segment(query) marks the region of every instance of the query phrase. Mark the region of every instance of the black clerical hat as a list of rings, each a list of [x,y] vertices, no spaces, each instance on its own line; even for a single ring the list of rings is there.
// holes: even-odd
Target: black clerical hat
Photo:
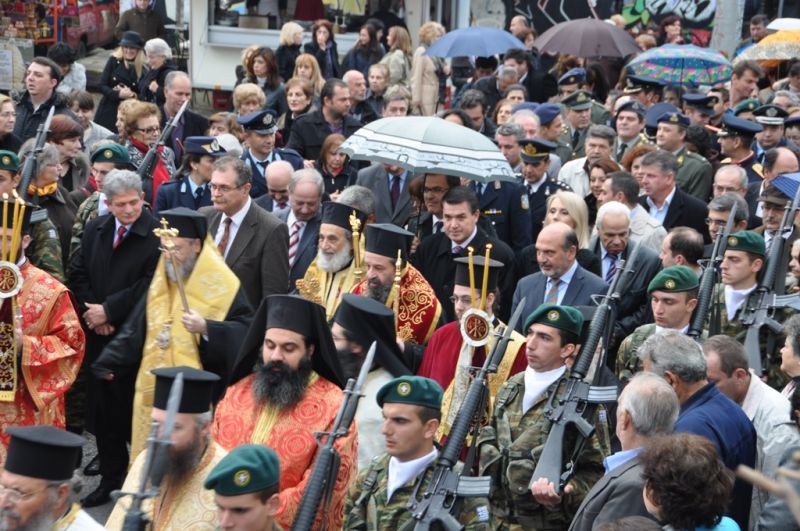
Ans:
[[[321,224],[332,224],[344,228],[345,230],[352,231],[352,227],[350,223],[350,216],[354,213],[361,223],[362,231],[368,216],[361,211],[345,204],[333,202],[324,202],[322,205]]]
[[[65,481],[71,479],[75,470],[79,466],[85,439],[75,434],[47,425],[21,427],[23,426],[5,428],[6,432],[11,436],[4,469],[9,472],[23,476],[51,481]]]
[[[166,219],[170,228],[178,229],[178,237],[185,238],[194,238],[202,240],[206,239],[207,229],[207,220],[205,216],[194,210],[184,207],[179,207],[159,212],[159,217]]]
[[[272,295],[263,299],[253,319],[233,368],[229,385],[251,374],[257,360],[261,355],[266,330],[272,328],[282,328],[302,334],[315,348],[311,358],[313,370],[336,385],[343,388],[346,382],[342,374],[342,370],[338,360],[336,349],[326,319],[325,310],[322,306],[294,295]]]
[[[371,298],[350,294],[344,294],[332,321],[338,324],[352,335],[354,341],[360,344],[366,351],[373,341],[377,342],[375,359],[379,365],[388,371],[394,376],[413,374],[403,362],[401,353],[396,341],[396,332],[394,322],[394,313],[383,304]]]
[[[397,259],[397,251],[401,250],[401,257],[406,260],[413,235],[412,233],[390,223],[382,223],[376,224],[374,223],[367,226],[366,233],[366,251],[388,257],[393,259]]]
[[[178,410],[179,413],[199,414],[209,411],[211,407],[213,386],[220,380],[219,376],[213,373],[185,366],[159,368],[151,371],[156,377],[153,407],[164,410],[168,409],[168,401],[172,385],[178,374],[183,373],[183,390]]]
[[[469,257],[454,258],[456,264],[455,285],[470,287],[469,261]],[[480,255],[475,255],[473,259],[474,281],[475,289],[479,291],[482,289],[485,266],[486,262],[484,256]],[[497,282],[499,271],[504,265],[503,263],[490,258],[488,267],[489,273],[487,287],[487,293],[493,292],[497,287]]]

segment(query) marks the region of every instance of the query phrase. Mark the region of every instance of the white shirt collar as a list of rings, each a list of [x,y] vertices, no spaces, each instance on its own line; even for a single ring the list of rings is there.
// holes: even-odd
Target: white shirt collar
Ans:
[[[432,463],[438,456],[438,451],[435,447],[430,453],[422,457],[409,461],[403,462],[394,457],[390,458],[388,467],[387,500],[391,500],[392,494],[399,488],[406,484],[413,478],[420,475],[430,463]]]
[[[451,250],[452,250],[457,246],[461,248],[462,249],[466,249],[466,248],[471,242],[473,240],[477,233],[477,225],[476,225],[473,230],[470,236],[463,242],[459,244],[456,243],[451,240]]]
[[[650,197],[651,196],[646,196],[646,200],[648,204],[651,208],[655,208],[659,210],[666,209],[668,208],[676,192],[678,186],[674,186],[672,190],[665,200],[662,206],[658,207],[655,203]]]
[[[566,364],[555,369],[543,372],[539,372],[527,366],[524,373],[525,394],[524,392],[522,408],[523,415],[528,411],[547,388],[564,374],[566,370]]]

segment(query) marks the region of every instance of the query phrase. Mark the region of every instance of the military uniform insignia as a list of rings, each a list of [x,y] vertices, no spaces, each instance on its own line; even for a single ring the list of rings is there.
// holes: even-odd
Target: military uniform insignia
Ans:
[[[537,148],[532,144],[526,144],[522,150],[525,155],[531,156],[535,156],[539,153],[538,152]]]
[[[263,118],[262,121],[263,124],[268,126],[272,126],[273,124],[273,118],[271,114],[267,113]]]
[[[103,153],[103,157],[107,159],[111,159],[113,156],[113,151],[110,149],[105,149]]]
[[[734,247],[738,245],[738,238],[734,236],[730,236],[728,239],[728,245]]]
[[[776,117],[778,114],[778,110],[773,107],[771,107],[766,109],[765,114],[766,116],[771,117]]]
[[[9,165],[11,162],[11,160],[9,156],[3,156],[2,159],[2,164],[5,165]]]
[[[560,317],[560,313],[556,310],[551,310],[547,315],[547,319],[551,321],[557,321]]]
[[[664,285],[666,289],[670,289],[670,290],[675,288],[675,281],[671,279],[669,279],[665,281]]]
[[[673,123],[678,123],[679,119],[677,115],[678,114],[672,114],[669,119],[670,122]]]
[[[583,93],[579,93],[576,97],[576,101],[579,103],[582,103],[588,101],[588,97]]]
[[[524,211],[529,209],[529,199],[527,194],[523,193],[520,198],[521,202],[521,207]]]
[[[683,165],[683,164],[685,160],[685,155],[682,154],[682,155],[677,158],[677,161],[679,165]]]
[[[411,392],[411,385],[407,382],[402,382],[398,384],[397,389],[396,388],[397,392],[400,396],[408,396]]]
[[[234,484],[239,487],[243,487],[249,484],[251,478],[249,471],[245,470],[239,470],[234,474],[233,479]]]
[[[476,513],[478,521],[485,522],[489,522],[490,515],[488,507],[482,505],[476,508]]]
[[[759,163],[756,162],[752,164],[751,169],[758,175],[762,177],[763,177],[763,166]]]

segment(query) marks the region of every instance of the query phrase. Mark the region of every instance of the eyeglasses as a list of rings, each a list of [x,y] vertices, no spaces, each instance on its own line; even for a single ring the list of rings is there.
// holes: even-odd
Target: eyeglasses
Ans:
[[[26,493],[20,491],[16,489],[0,486],[0,499],[5,497],[7,501],[13,504],[17,504],[21,501],[30,499],[37,494],[42,492],[52,487],[52,485],[47,485],[41,489]]]
[[[160,127],[154,126],[155,127],[143,128],[136,128],[137,131],[147,134],[153,134],[158,133],[162,130],[161,129]]]
[[[470,305],[472,304],[472,300],[470,296],[465,296],[459,297],[454,295],[449,297],[450,302],[454,304],[456,304],[460,303],[463,305]]]
[[[217,191],[223,194],[227,193],[240,188],[245,185],[240,185],[232,187],[225,185],[217,185],[213,183],[209,183],[209,189],[213,192]]]

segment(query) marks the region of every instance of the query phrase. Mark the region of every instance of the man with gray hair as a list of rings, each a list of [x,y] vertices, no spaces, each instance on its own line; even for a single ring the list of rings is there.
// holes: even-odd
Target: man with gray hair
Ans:
[[[715,198],[727,192],[731,192],[736,193],[746,198],[748,195],[748,175],[746,169],[736,164],[727,164],[721,166],[715,173],[712,190],[712,198]]]
[[[756,434],[752,424],[742,409],[718,390],[714,382],[708,381],[706,358],[699,344],[679,331],[666,331],[651,336],[639,347],[638,354],[645,371],[661,376],[675,391],[681,406],[681,412],[675,424],[675,432],[691,433],[705,437],[715,444],[721,460],[729,469],[734,470],[741,464],[755,468],[756,458]],[[748,529],[752,485],[742,480],[737,480],[734,485],[728,516],[732,517],[742,529]]]
[[[372,223],[376,222],[375,215],[375,199],[373,193],[366,187],[358,185],[351,185],[342,190],[336,202],[349,206],[362,212],[367,216],[366,224]]]
[[[757,436],[758,470],[768,477],[774,477],[775,472],[786,449],[800,444],[800,437],[794,424],[790,418],[790,401],[750,372],[747,354],[742,344],[729,336],[717,335],[707,339],[702,345],[707,359],[707,371],[708,379],[716,384],[717,388],[730,399],[739,404],[753,424]],[[751,507],[750,522],[756,523],[769,497],[769,493],[761,489],[755,489]]]
[[[519,82],[520,74],[514,66],[505,65],[501,65],[496,71],[494,76],[488,76],[475,82],[473,89],[477,90],[484,94],[485,98],[484,110],[486,115],[492,115],[495,106],[509,86]],[[460,107],[466,109],[464,106],[464,98],[467,94],[466,92],[462,97]]]
[[[289,279],[289,291],[295,289],[296,280],[302,278],[317,254],[317,243],[319,238],[321,201],[324,194],[324,180],[318,171],[314,169],[301,169],[293,173],[288,185],[290,209],[278,216],[287,225],[289,234],[288,253],[288,263],[290,268]]]
[[[176,115],[184,103],[191,100],[192,94],[192,83],[190,77],[184,72],[174,70],[167,74],[164,81],[164,103],[161,109],[162,128]],[[183,154],[183,143],[186,137],[205,135],[209,125],[207,118],[191,110],[187,106],[166,143],[175,153],[176,161],[181,161]]]
[[[592,488],[584,498],[570,526],[568,531],[590,531],[605,523],[629,516],[638,516],[653,518],[647,511],[641,494],[644,486],[638,455],[653,438],[672,433],[679,411],[679,404],[676,394],[663,379],[648,373],[640,373],[633,377],[620,394],[616,414],[616,433],[622,449],[604,459],[605,475]]]
[[[522,170],[521,150],[519,142],[525,138],[525,134],[521,126],[514,123],[499,125],[495,132],[495,141],[498,147],[509,163],[515,173],[520,174]]]
[[[379,118],[375,110],[367,100],[367,84],[364,74],[358,70],[349,70],[343,75],[342,80],[348,84],[350,100],[350,115],[364,124],[369,123]]]
[[[159,239],[152,231],[159,226],[157,220],[145,209],[141,178],[135,172],[127,170],[112,170],[105,179],[103,189],[110,215],[100,216],[87,224],[69,281],[81,312],[87,341],[84,365],[90,367],[129,316],[135,305],[146,293],[160,256]],[[110,500],[110,492],[120,487],[127,471],[128,455],[126,443],[130,433],[135,374],[119,374],[114,380],[105,380],[94,377],[89,381],[89,396],[93,396],[96,406],[94,422],[102,479],[98,488],[83,500],[84,507],[100,506]]]
[[[401,85],[395,85],[387,88],[383,96],[383,117],[400,117],[407,116],[411,105],[411,95],[408,89]]]
[[[708,207],[708,215],[706,221],[708,228],[708,236],[712,242],[721,231],[724,231],[734,205],[736,205],[736,212],[730,234],[745,230],[748,228],[749,209],[746,201],[740,194],[733,192],[727,192],[716,197],[709,202]],[[709,258],[713,250],[713,243],[710,243],[705,245],[703,258]]]
[[[601,195],[598,199],[598,205],[613,201],[619,202],[630,208],[630,237],[633,242],[641,243],[645,246],[655,251],[660,251],[662,243],[668,233],[661,224],[650,216],[638,203],[640,186],[638,182],[630,173],[623,171],[611,172],[603,182]]]
[[[611,157],[616,135],[615,131],[609,127],[602,125],[593,125],[588,128],[583,146],[586,155],[582,157],[565,162],[558,174],[558,179],[571,187],[573,191],[582,197],[587,196],[590,192],[589,176],[586,168],[601,159]]]

